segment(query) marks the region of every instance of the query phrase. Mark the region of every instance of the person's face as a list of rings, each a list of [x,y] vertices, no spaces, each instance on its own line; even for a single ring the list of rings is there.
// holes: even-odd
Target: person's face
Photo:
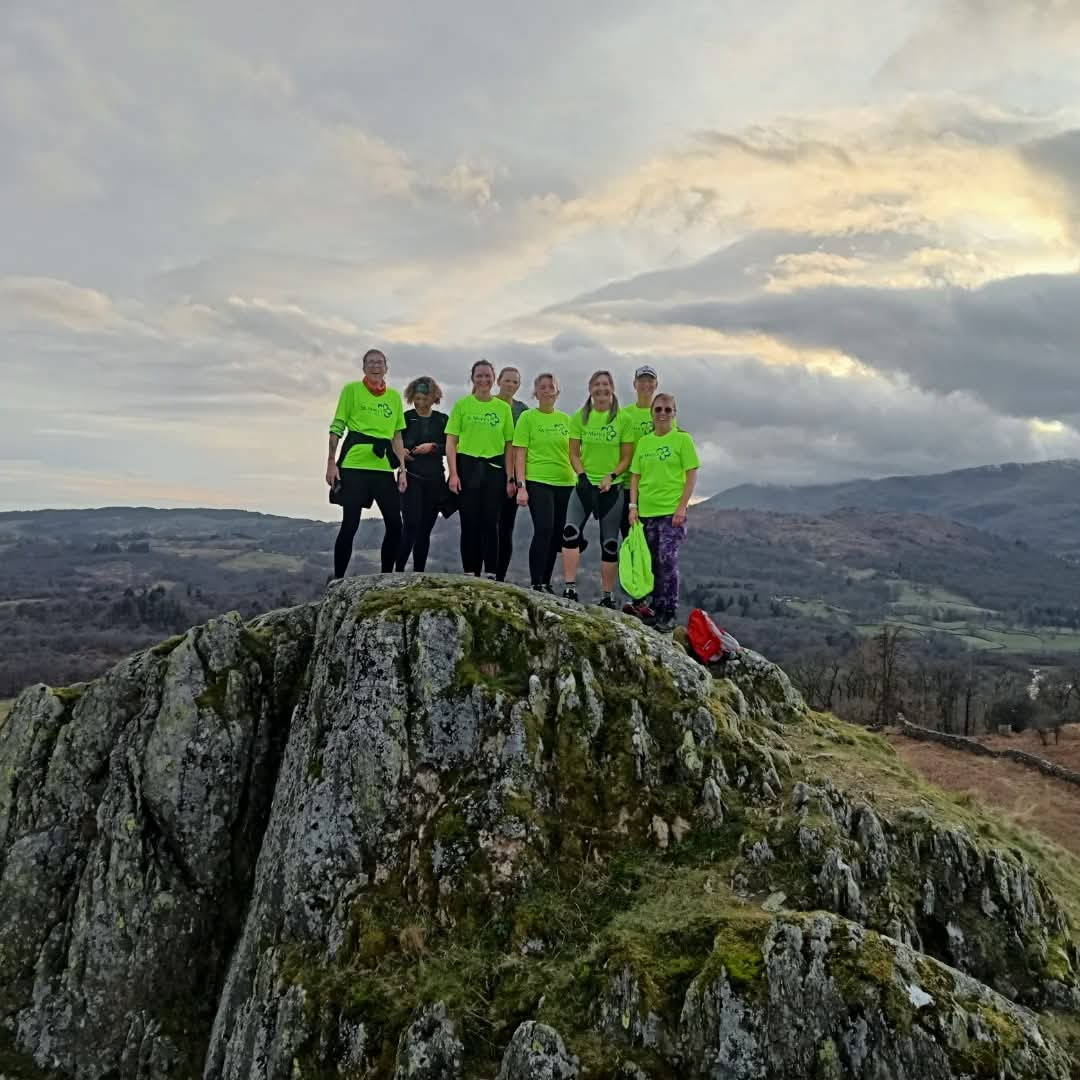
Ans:
[[[559,396],[559,392],[553,380],[549,378],[545,378],[538,381],[535,390],[536,397],[540,405],[554,405]]]
[[[651,397],[655,394],[657,387],[657,381],[655,377],[647,376],[640,376],[634,381],[635,390],[639,397]]]
[[[652,414],[654,426],[659,427],[670,427],[675,418],[675,406],[673,402],[664,400],[660,400],[652,405]]]
[[[508,399],[513,397],[517,392],[520,386],[521,380],[520,375],[516,370],[507,369],[498,380],[499,391],[500,395]]]
[[[432,403],[430,393],[415,391],[413,399],[414,408],[423,411],[430,407]]]
[[[606,376],[599,376],[590,383],[590,395],[594,404],[602,411],[609,407],[613,397],[614,389],[611,380]]]
[[[486,365],[481,365],[474,370],[473,377],[473,382],[474,390],[483,393],[490,392],[494,383],[494,374],[491,368]]]
[[[364,360],[363,367],[365,375],[377,378],[384,377],[388,369],[388,364],[384,355],[380,353],[373,353]]]

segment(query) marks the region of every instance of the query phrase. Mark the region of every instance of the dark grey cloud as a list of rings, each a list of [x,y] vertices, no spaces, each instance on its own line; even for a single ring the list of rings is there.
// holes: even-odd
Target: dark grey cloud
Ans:
[[[908,377],[920,389],[942,394],[965,391],[1003,414],[1018,417],[1059,417],[1080,413],[1080,382],[1076,348],[1080,337],[1080,275],[1027,275],[1003,280],[972,290],[953,288],[891,289],[860,287],[825,287],[762,295],[747,300],[702,302],[671,305],[615,304],[603,309],[610,319],[699,327],[720,331],[762,333],[796,346],[839,350],[878,371]]]

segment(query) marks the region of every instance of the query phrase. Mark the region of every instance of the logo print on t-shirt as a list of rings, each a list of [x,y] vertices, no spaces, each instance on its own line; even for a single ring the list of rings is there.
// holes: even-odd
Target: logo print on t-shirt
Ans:
[[[663,461],[668,459],[671,457],[672,453],[671,447],[667,446],[660,446],[656,453],[657,459]]]
[[[569,433],[569,430],[566,424],[562,423],[557,423],[552,426],[552,430],[563,437],[568,437]]]
[[[500,421],[498,413],[494,412],[489,412],[484,414],[484,420],[493,428],[500,426]]]
[[[614,425],[609,423],[604,425],[601,430],[604,441],[611,443],[615,441],[617,437],[617,434]]]
[[[387,402],[379,402],[376,407],[378,412],[384,417],[389,419],[393,417],[393,409]]]
[[[653,427],[652,419],[647,419],[639,422],[639,433],[643,435],[652,433]]]

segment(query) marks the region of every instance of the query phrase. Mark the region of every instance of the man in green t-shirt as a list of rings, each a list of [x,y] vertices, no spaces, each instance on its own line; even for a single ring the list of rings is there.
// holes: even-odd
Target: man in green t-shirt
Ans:
[[[642,522],[652,557],[654,578],[653,605],[656,629],[668,633],[674,628],[679,589],[679,548],[687,536],[687,509],[695,487],[700,462],[690,434],[675,429],[676,400],[671,394],[657,394],[652,401],[654,432],[638,440],[630,468],[631,480],[629,515],[631,525]]]
[[[656,369],[652,365],[646,364],[638,367],[634,374],[635,403],[622,408],[619,415],[624,425],[624,437],[635,447],[641,438],[653,432],[653,423],[652,402],[658,387],[658,378]],[[624,540],[629,530],[628,499],[623,502],[621,533]],[[673,424],[674,430],[678,430],[677,424]]]
[[[326,481],[330,488],[330,501],[342,505],[343,517],[334,552],[334,578],[343,578],[351,558],[353,541],[361,519],[362,510],[376,503],[384,521],[384,536],[381,548],[381,568],[384,573],[393,571],[401,535],[400,492],[406,491],[407,477],[402,432],[406,426],[400,394],[386,385],[387,359],[379,349],[371,349],[363,357],[363,380],[346,383],[342,390],[330,429]],[[347,431],[341,454],[337,456],[339,441]],[[396,481],[394,473],[401,466]]]

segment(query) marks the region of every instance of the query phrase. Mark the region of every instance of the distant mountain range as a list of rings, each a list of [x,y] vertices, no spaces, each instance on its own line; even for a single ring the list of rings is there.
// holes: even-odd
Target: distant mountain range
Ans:
[[[1020,539],[1054,553],[1080,559],[1080,460],[1058,460],[1028,464],[1008,463],[922,476],[897,476],[874,480],[864,479],[841,483],[805,486],[739,485],[713,496],[704,504],[713,509],[748,509],[796,513],[820,514],[842,509],[928,514],[960,522],[1012,539]]]

